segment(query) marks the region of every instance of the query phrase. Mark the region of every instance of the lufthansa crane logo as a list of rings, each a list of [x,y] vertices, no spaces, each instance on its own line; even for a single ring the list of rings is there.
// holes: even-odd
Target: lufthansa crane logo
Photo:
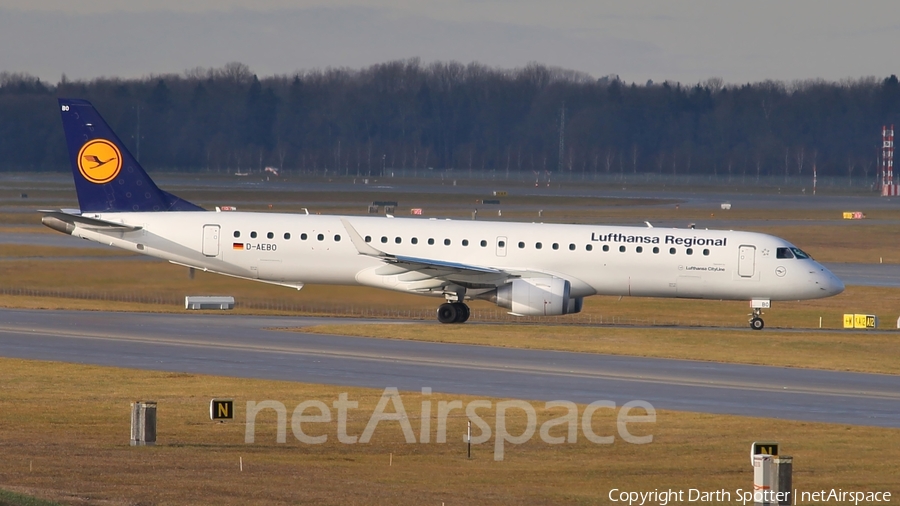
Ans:
[[[122,167],[121,152],[112,142],[104,139],[94,139],[86,143],[79,151],[77,163],[81,175],[90,182],[97,184],[104,184],[113,180],[119,173]]]

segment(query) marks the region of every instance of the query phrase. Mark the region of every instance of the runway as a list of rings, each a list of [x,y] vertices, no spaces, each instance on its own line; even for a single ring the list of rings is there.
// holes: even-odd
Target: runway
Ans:
[[[267,329],[341,322],[334,318],[251,317],[227,315],[181,315],[133,313],[12,310],[0,309],[0,356],[157,370],[377,388],[396,387],[405,391],[431,387],[435,392],[530,400],[568,400],[581,403],[612,399],[618,405],[635,399],[651,402],[656,408],[900,428],[900,377],[894,376],[558,352],[320,335]]]

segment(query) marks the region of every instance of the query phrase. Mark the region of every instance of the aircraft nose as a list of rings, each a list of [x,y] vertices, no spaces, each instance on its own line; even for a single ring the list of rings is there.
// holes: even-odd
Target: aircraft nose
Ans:
[[[825,267],[820,267],[819,280],[817,283],[820,289],[824,291],[829,296],[837,295],[843,292],[845,288],[844,284],[841,280]]]

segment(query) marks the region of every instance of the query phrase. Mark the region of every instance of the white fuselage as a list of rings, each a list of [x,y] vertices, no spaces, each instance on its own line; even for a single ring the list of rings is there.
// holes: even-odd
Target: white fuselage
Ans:
[[[793,246],[780,238],[758,233],[734,231],[448,220],[354,216],[335,216],[234,212],[168,212],[118,213],[85,213],[88,217],[142,228],[134,231],[102,231],[76,226],[73,235],[208,271],[300,288],[305,284],[363,285],[440,297],[445,282],[390,265],[376,257],[360,254],[342,220],[346,220],[371,247],[388,254],[500,269],[525,277],[559,277],[571,282],[571,297],[582,297],[594,294],[744,300],[795,300],[825,297],[841,293],[844,284],[822,265],[809,258],[776,258],[776,250]],[[479,295],[478,289],[468,291],[470,297]]]

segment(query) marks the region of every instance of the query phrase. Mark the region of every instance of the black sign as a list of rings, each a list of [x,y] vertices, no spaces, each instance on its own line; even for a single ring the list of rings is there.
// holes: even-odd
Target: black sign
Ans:
[[[234,418],[234,401],[230,399],[212,399],[210,402],[210,416],[211,420],[230,420]]]
[[[778,443],[771,441],[755,441],[753,444],[753,455],[778,455]]]

